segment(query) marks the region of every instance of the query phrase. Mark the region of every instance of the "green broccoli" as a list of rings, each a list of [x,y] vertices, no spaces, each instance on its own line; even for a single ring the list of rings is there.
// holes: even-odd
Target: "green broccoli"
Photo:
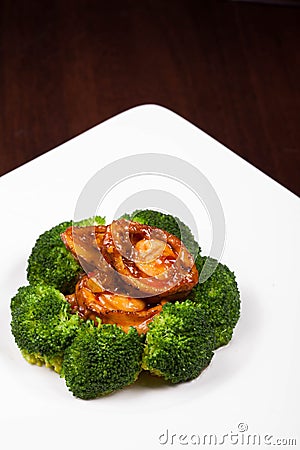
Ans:
[[[82,270],[80,264],[76,261],[71,252],[67,250],[60,236],[67,228],[73,224],[71,220],[60,224],[43,233],[37,240],[28,259],[27,274],[27,278],[30,284],[39,284],[44,283],[52,286],[65,294],[73,293],[79,275]],[[79,222],[73,223],[77,226],[100,225],[105,224],[105,219],[101,217],[97,216],[92,218],[83,220]]]
[[[201,305],[201,306],[206,313],[209,321],[215,332],[215,349],[228,344],[232,337],[233,331],[238,321],[240,314],[240,295],[234,273],[225,265],[218,262],[211,258],[198,256],[196,260],[196,266],[200,275],[205,262],[208,262],[203,272],[210,271],[210,267],[215,269],[210,277],[203,283],[198,283],[193,289],[190,295],[190,299]]]
[[[201,256],[200,249],[189,228],[181,220],[157,211],[140,210],[122,217],[160,228],[180,238],[194,257],[201,280],[190,293],[188,299],[165,303],[160,313],[156,315],[148,325],[148,331],[141,336],[133,326],[126,332],[118,325],[104,324],[99,320],[97,325],[91,320],[84,321],[72,309],[64,295],[74,292],[75,285],[83,270],[61,239],[61,234],[70,226],[101,225],[105,223],[103,218],[97,217],[74,223],[70,221],[61,223],[42,234],[37,240],[28,261],[27,275],[30,286],[22,287],[11,301],[11,329],[17,345],[25,359],[32,364],[49,366],[64,377],[67,386],[74,396],[83,399],[92,399],[109,394],[134,382],[141,371],[145,370],[171,383],[185,382],[196,378],[209,364],[216,349],[229,342],[240,314],[240,295],[234,274],[224,265],[211,258]]]
[[[86,326],[82,327],[72,344],[66,349],[63,364],[63,375],[65,378],[67,386],[74,396],[84,399],[91,399],[111,393],[124,387],[134,382],[137,378],[141,370],[141,363],[143,348],[143,337],[139,336],[135,328],[131,327],[127,333],[116,325],[99,323],[97,327],[93,323],[86,322]]]
[[[149,330],[146,335],[145,347],[143,358],[142,366],[144,370],[148,370],[152,373],[172,383],[177,383],[187,381],[198,377],[202,370],[207,367],[213,357],[214,339],[214,334],[212,329],[207,324],[204,313],[201,306],[194,304],[190,299],[182,302],[166,303],[163,307],[163,311],[153,319],[149,326]]]
[[[198,243],[196,242],[192,233],[188,226],[183,223],[179,218],[153,210],[137,210],[130,214],[126,214],[123,216],[125,219],[152,226],[159,228],[166,231],[171,234],[172,234],[180,239],[192,255],[196,257],[201,250]]]
[[[71,308],[64,295],[54,288],[50,286],[42,285],[33,285],[19,288],[18,293],[11,299],[11,330],[17,345],[25,359],[29,362],[34,364],[41,365],[46,364],[47,367],[52,367],[56,372],[60,372],[64,350],[71,343],[79,329],[81,321],[77,315],[71,313]]]

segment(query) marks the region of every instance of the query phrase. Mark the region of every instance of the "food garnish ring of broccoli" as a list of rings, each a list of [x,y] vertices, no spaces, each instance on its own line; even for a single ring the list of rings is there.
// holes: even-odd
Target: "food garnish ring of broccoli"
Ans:
[[[71,221],[62,223],[43,233],[37,240],[28,261],[27,274],[29,286],[21,287],[11,301],[11,329],[17,345],[25,359],[29,362],[38,365],[45,365],[53,369],[65,378],[66,384],[74,396],[85,400],[100,397],[111,393],[133,383],[138,377],[142,369],[171,383],[179,383],[194,379],[209,365],[215,349],[226,344],[230,341],[240,314],[240,296],[234,274],[224,265],[219,263],[211,276],[203,283],[198,283],[192,290],[187,299],[167,302],[160,313],[149,323],[148,332],[141,334],[132,326],[127,333],[115,324],[104,324],[99,320],[97,326],[90,320],[82,320],[77,313],[73,311],[65,295],[73,293],[77,282],[82,274],[82,267],[63,244],[60,235],[72,224],[77,226],[104,225],[104,218],[95,217],[75,224]],[[148,210],[139,210],[125,217],[129,220],[160,228],[180,238],[189,251],[195,256],[195,263],[199,274],[205,263],[215,265],[215,261],[201,255],[199,246],[188,227],[176,218],[156,211]]]

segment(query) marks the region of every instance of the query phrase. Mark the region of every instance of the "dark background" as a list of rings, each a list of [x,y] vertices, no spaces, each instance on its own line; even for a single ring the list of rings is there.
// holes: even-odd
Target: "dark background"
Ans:
[[[300,144],[300,13],[299,2],[282,2],[285,6],[254,3],[210,0],[148,0],[24,1],[0,0],[0,175],[11,170],[112,116],[131,107],[146,103],[160,104],[178,113],[218,140],[295,193],[300,194],[299,162]]]

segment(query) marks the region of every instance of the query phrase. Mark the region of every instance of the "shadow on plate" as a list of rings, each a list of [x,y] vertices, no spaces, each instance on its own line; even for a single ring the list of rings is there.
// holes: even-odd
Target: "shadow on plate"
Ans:
[[[145,389],[143,388],[159,389],[168,387],[177,386],[176,385],[169,383],[162,378],[154,375],[151,375],[150,372],[146,371],[142,371],[139,376],[137,380],[134,384],[135,389]]]

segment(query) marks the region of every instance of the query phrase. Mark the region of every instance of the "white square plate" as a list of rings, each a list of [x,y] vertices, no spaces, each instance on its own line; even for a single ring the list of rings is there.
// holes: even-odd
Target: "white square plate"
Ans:
[[[1,178],[0,185],[2,215],[1,226],[1,253],[2,259],[0,317],[1,440],[6,448],[38,449],[69,448],[143,449],[197,447],[211,442],[228,449],[232,446],[239,448],[249,439],[249,447],[259,439],[262,445],[279,445],[277,439],[297,439],[300,421],[299,404],[300,397],[299,332],[300,302],[299,277],[299,239],[300,211],[298,198],[187,121],[167,109],[154,105],[146,105],[131,109],[97,126]],[[97,171],[120,158],[149,152],[174,156],[185,160],[201,171],[215,189],[224,211],[226,226],[226,246],[221,260],[235,271],[241,292],[242,313],[232,341],[228,346],[217,351],[211,364],[197,380],[174,386],[165,386],[143,377],[135,385],[101,399],[86,401],[75,399],[66,388],[64,380],[48,369],[31,366],[22,359],[10,332],[10,300],[20,286],[26,284],[26,260],[38,235],[56,224],[73,218],[78,198],[86,184]],[[105,202],[99,212],[109,218],[116,209],[119,196],[122,201],[134,191],[142,188],[127,180],[122,189]],[[208,251],[211,241],[209,222],[195,202],[194,212],[204,253]],[[163,189],[177,192],[173,181],[163,179]],[[156,181],[150,177],[144,184],[149,188]]]

